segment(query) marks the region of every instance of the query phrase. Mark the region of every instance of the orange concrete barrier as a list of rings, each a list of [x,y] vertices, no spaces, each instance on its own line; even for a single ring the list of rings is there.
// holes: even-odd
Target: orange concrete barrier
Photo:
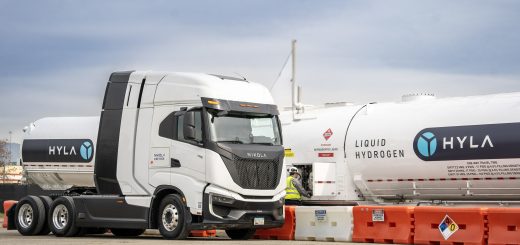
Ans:
[[[414,207],[398,206],[357,206],[353,208],[354,226],[352,240],[354,242],[381,243],[390,243],[409,244],[413,243],[414,229]]]
[[[8,213],[12,206],[18,202],[16,201],[10,200],[6,200],[5,202],[4,200],[3,206],[4,214],[4,218],[2,227],[4,228],[8,228]]]
[[[192,230],[190,233],[190,237],[215,237],[216,235],[216,230]]]
[[[451,245],[456,244],[471,245],[486,244],[487,232],[486,208],[461,208],[439,207],[416,207],[414,211],[415,223],[415,227],[414,244],[432,244]]]
[[[520,244],[520,208],[488,208],[487,218],[489,231],[488,232],[488,245],[505,245]]]
[[[279,228],[265,229],[257,229],[253,239],[274,240],[294,240],[295,232],[295,206],[285,206],[285,222],[283,226]]]

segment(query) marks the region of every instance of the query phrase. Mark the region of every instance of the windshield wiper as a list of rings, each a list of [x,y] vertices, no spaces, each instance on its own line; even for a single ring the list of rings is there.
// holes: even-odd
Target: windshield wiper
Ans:
[[[220,140],[222,141],[217,141],[217,143],[227,143],[240,144],[244,144],[244,142],[239,140]]]
[[[251,144],[255,144],[266,145],[272,146],[275,144],[268,142],[251,142]]]

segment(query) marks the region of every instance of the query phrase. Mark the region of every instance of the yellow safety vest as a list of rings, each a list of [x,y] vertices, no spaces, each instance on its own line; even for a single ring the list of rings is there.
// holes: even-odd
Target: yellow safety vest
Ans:
[[[285,199],[292,200],[300,200],[302,199],[300,194],[293,184],[292,181],[293,177],[291,176],[290,176],[286,178],[286,194]]]

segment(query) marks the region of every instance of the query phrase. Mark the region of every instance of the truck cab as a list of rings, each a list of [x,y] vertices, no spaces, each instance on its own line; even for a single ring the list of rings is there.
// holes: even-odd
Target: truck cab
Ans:
[[[284,221],[283,201],[285,194],[285,185],[283,167],[284,154],[278,111],[269,92],[264,86],[243,79],[216,75],[189,73],[128,71],[112,73],[106,88],[97,134],[91,137],[93,156],[82,160],[94,162],[91,173],[95,184],[95,194],[56,198],[49,206],[48,220],[60,221],[60,208],[67,207],[66,213],[71,215],[71,226],[78,228],[108,228],[128,234],[136,234],[145,229],[159,229],[164,238],[183,239],[192,229],[225,229],[231,238],[243,239],[252,236],[256,228],[280,227]],[[67,226],[54,226],[49,222],[51,230],[56,234],[73,236],[75,232],[67,231]],[[40,147],[32,145],[30,149],[25,150],[26,155]],[[32,139],[24,141],[28,145]],[[40,146],[45,150],[48,146]]]

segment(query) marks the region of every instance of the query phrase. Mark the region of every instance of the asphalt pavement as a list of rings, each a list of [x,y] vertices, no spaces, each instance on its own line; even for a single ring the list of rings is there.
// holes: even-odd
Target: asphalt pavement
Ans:
[[[65,238],[52,235],[42,236],[22,236],[16,231],[7,231],[4,229],[0,229],[0,244],[5,245],[27,244],[50,245],[73,244],[101,244],[105,245],[120,244],[141,244],[145,245],[156,244],[184,244],[188,245],[205,244],[213,244],[217,245],[232,244],[240,245],[244,244],[259,245],[270,244],[274,245],[293,244],[326,244],[330,245],[335,243],[332,242],[302,241],[261,240],[235,241],[225,237],[199,238],[190,238],[178,241],[176,240],[165,240],[161,237],[157,235],[144,235],[134,238],[117,238],[109,233],[102,235],[91,235],[83,237]]]
[[[309,244],[325,244],[330,245],[339,243],[333,242],[305,241],[262,240],[254,240],[242,241],[230,240],[223,231],[217,231],[217,237],[203,238],[189,238],[185,240],[166,240],[156,233],[158,231],[147,231],[145,234],[135,238],[115,238],[112,234],[108,233],[101,235],[90,235],[82,237],[65,238],[63,237],[56,237],[52,234],[44,236],[21,236],[16,230],[12,231],[8,231],[0,227],[0,244],[5,245],[29,244],[46,245],[77,244],[101,244],[105,245],[120,244],[131,244],[129,245],[140,244],[146,245],[155,244],[184,244],[188,245],[205,244],[213,244],[217,245],[232,244],[240,245],[244,244],[259,245],[269,245],[300,244],[304,245]]]

